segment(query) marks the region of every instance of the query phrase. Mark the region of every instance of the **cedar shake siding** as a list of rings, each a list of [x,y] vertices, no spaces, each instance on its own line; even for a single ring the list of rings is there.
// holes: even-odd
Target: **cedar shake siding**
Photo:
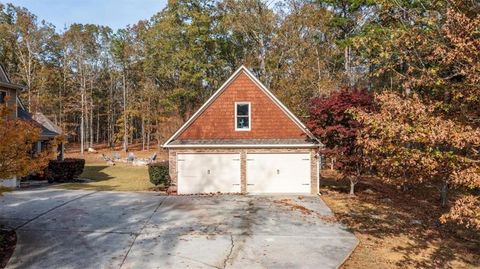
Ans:
[[[192,123],[184,132],[179,135],[178,140],[239,139],[306,139],[304,131],[290,119],[282,109],[274,103],[270,97],[266,95],[252,79],[247,76],[244,72],[240,72],[217,98]],[[235,131],[235,102],[251,102],[251,131]]]

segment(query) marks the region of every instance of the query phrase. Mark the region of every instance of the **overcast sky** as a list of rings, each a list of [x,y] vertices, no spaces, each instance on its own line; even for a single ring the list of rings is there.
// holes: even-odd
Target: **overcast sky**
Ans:
[[[69,25],[73,23],[89,23],[109,26],[115,30],[122,28],[129,24],[132,25],[142,19],[148,19],[166,6],[166,0],[5,0],[0,0],[3,3],[10,2],[17,6],[21,6],[25,7],[38,17],[39,21],[44,20],[54,24],[58,31],[62,31],[65,25]]]

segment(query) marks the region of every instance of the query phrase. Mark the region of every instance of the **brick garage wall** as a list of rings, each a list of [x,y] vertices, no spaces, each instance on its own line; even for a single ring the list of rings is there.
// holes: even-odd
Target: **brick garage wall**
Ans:
[[[177,139],[181,140],[204,139],[299,139],[305,138],[303,130],[294,123],[250,78],[244,72],[240,72],[239,74],[213,102]],[[235,131],[235,102],[244,102],[251,102],[251,131]]]
[[[267,148],[269,149],[260,148],[236,149],[232,148],[212,148],[208,149],[169,149],[169,167],[171,180],[173,185],[177,186],[177,164],[176,160],[177,154],[182,153],[239,153],[241,161],[241,189],[242,193],[247,193],[246,165],[246,157],[248,153],[310,153],[311,165],[311,193],[314,194],[318,193],[318,175],[317,164],[318,160],[315,149],[305,149],[297,148],[293,149],[277,148]]]

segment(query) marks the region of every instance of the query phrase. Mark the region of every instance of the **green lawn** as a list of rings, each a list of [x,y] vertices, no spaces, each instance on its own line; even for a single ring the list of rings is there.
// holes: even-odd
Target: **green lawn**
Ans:
[[[71,183],[55,184],[54,186],[58,188],[108,191],[145,191],[150,189],[155,186],[149,182],[148,169],[146,166],[135,166],[128,164],[119,163],[114,166],[109,166],[104,163],[87,163],[83,173],[80,177],[92,180],[92,182],[86,183]]]

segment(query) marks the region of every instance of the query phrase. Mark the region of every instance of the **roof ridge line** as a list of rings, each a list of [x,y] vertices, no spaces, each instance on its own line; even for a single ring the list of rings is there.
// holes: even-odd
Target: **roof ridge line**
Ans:
[[[320,144],[321,143],[306,127],[277,97],[269,90],[266,87],[263,83],[259,81],[257,77],[252,73],[243,65],[241,65],[221,86],[184,124],[163,144],[163,147],[167,147],[169,143],[170,143],[185,131],[185,129],[189,127],[208,107],[227,87],[243,70],[249,78],[280,108],[287,116],[291,120],[309,137]]]

